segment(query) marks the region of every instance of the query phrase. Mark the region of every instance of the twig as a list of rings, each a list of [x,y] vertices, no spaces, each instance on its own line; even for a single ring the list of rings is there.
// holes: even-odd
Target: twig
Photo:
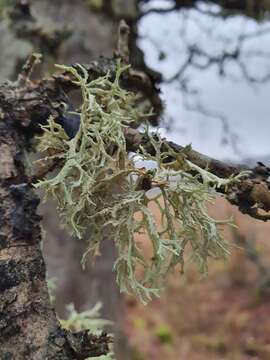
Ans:
[[[120,57],[124,64],[129,64],[130,60],[129,43],[129,38],[130,28],[124,20],[121,20],[119,24],[118,31],[117,49],[116,53],[117,57]]]
[[[228,178],[234,175],[240,174],[243,171],[250,170],[250,175],[242,179],[227,188],[228,189],[221,188],[216,190],[223,194],[231,204],[236,205],[242,213],[247,214],[254,218],[264,221],[270,220],[270,214],[259,214],[259,209],[266,211],[270,211],[270,195],[268,179],[270,173],[270,169],[260,162],[254,169],[250,169],[246,166],[242,165],[232,165],[206,156],[194,150],[190,149],[186,155],[187,160],[188,160],[202,169],[207,169],[207,171],[221,178]],[[142,148],[151,155],[155,155],[155,150],[147,134],[141,133],[138,130],[130,128],[125,128],[124,131],[128,150],[134,152],[140,152]],[[177,153],[183,151],[184,147],[169,141],[163,139],[161,151],[166,152],[170,149]],[[172,161],[171,154],[165,161]]]
[[[18,77],[18,85],[21,86],[22,86],[29,81],[31,75],[34,68],[36,64],[40,63],[40,58],[41,60],[42,55],[38,53],[32,53],[28,58],[25,64],[23,65],[22,70]]]

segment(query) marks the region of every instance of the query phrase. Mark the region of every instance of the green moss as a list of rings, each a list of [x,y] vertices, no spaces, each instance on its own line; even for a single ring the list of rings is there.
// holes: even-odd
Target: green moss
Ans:
[[[161,325],[156,329],[155,334],[161,343],[166,344],[171,344],[173,341],[173,335],[172,331],[168,325],[162,324],[164,325]]]

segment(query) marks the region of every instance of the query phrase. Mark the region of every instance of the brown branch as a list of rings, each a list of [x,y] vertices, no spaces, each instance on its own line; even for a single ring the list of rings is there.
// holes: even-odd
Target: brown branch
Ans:
[[[229,202],[239,207],[240,211],[262,221],[270,220],[270,214],[260,213],[260,211],[270,211],[270,185],[268,181],[270,174],[270,169],[260,162],[253,170],[243,165],[232,165],[209,157],[194,150],[189,150],[186,155],[188,160],[200,167],[220,177],[227,178],[236,175],[245,170],[250,170],[250,174],[248,178],[246,177],[239,182],[235,183],[226,190],[224,189],[219,189],[219,191],[223,193]],[[147,152],[152,155],[155,155],[155,149],[152,145],[150,140],[146,134],[142,134],[137,129],[127,128],[124,131],[127,144],[127,148],[131,151],[136,152],[140,151],[141,147]],[[169,147],[176,152],[181,152],[185,147],[163,139],[161,150],[167,152]]]
[[[194,163],[202,168],[207,168],[211,172],[217,176],[227,178],[234,174],[238,174],[242,170],[248,170],[248,168],[244,166],[231,165],[215,159],[209,157],[194,150],[191,150],[187,155],[187,159]],[[148,137],[145,133],[140,133],[137,129],[127,128],[124,131],[128,149],[131,151],[135,152],[139,151],[141,146],[151,155],[155,155],[155,150],[150,141]],[[173,142],[163,139],[163,144],[160,150],[166,151],[170,148],[177,152],[181,152],[184,148],[184,147]]]

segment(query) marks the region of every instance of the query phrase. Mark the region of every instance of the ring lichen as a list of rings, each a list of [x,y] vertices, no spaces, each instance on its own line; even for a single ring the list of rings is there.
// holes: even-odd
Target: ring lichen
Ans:
[[[121,88],[119,81],[122,73],[127,69],[119,64],[113,81],[110,74],[90,81],[87,71],[82,66],[72,67],[60,67],[72,74],[82,93],[82,104],[79,111],[80,119],[80,127],[74,139],[69,139],[62,127],[50,118],[47,125],[43,127],[43,134],[38,148],[46,153],[45,162],[57,158],[61,165],[57,174],[51,178],[39,181],[35,187],[42,187],[47,195],[51,195],[57,200],[58,208],[64,222],[78,238],[82,238],[88,228],[91,233],[88,249],[84,257],[98,253],[100,243],[109,232],[118,251],[118,258],[114,266],[118,283],[121,291],[133,292],[145,303],[154,296],[158,296],[168,273],[178,267],[183,271],[186,258],[193,259],[202,273],[206,273],[209,257],[225,259],[229,253],[229,247],[219,230],[219,226],[229,222],[215,220],[208,214],[207,205],[217,196],[216,189],[220,186],[226,186],[239,178],[220,179],[186,160],[186,149],[180,154],[168,149],[168,154],[161,151],[162,139],[157,135],[148,134],[156,153],[153,157],[141,149],[142,157],[146,160],[155,160],[156,168],[152,170],[138,167],[137,156],[130,157],[127,150],[123,129],[141,119],[143,115],[136,108],[136,95]],[[145,234],[152,244],[152,255],[150,259],[145,256],[137,240],[139,234]],[[158,224],[151,206],[154,202],[160,214],[161,224]],[[176,160],[169,164],[163,160],[169,156]],[[189,169],[195,170],[198,175],[191,175]]]

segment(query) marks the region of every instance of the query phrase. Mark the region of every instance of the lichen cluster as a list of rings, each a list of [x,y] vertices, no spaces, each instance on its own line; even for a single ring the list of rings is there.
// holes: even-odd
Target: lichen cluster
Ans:
[[[67,306],[68,315],[67,319],[60,319],[60,323],[62,327],[72,332],[78,332],[84,330],[89,330],[90,333],[96,335],[101,335],[101,334],[106,326],[111,326],[112,322],[108,320],[101,319],[100,313],[102,305],[99,301],[95,306],[90,309],[81,312],[77,312],[73,303],[68,305]]]
[[[90,334],[100,336],[105,331],[105,327],[112,326],[112,321],[101,319],[100,313],[102,305],[99,301],[95,306],[88,310],[80,312],[76,311],[74,304],[67,305],[68,316],[67,319],[59,319],[62,328],[75,333],[81,331],[87,330]],[[113,350],[111,345],[109,352],[105,355],[96,356],[87,358],[86,360],[116,360]]]
[[[146,130],[157,155],[151,156],[141,148],[140,153],[144,160],[153,160],[156,165],[155,169],[149,170],[138,166],[138,156],[129,156],[123,131],[125,127],[138,122],[142,116],[136,108],[136,95],[120,87],[120,76],[125,69],[119,65],[115,77],[108,74],[90,82],[86,69],[81,66],[60,68],[71,73],[82,92],[82,105],[78,112],[80,116],[80,127],[75,137],[70,140],[63,128],[51,118],[45,127],[39,145],[40,150],[46,153],[45,161],[58,160],[60,165],[56,176],[37,182],[36,187],[42,187],[47,195],[51,195],[57,200],[58,208],[64,222],[78,238],[84,237],[87,229],[90,233],[88,249],[83,260],[88,256],[98,254],[101,241],[109,235],[114,242],[118,252],[118,258],[114,266],[121,291],[133,291],[144,303],[159,295],[166,275],[176,268],[183,271],[186,258],[196,262],[200,271],[206,274],[208,258],[226,258],[229,252],[229,247],[219,231],[219,226],[228,222],[215,220],[208,214],[207,205],[215,198],[217,187],[226,186],[238,178],[224,180],[214,176],[186,160],[186,153],[189,149],[184,149],[182,153],[175,153],[170,148],[167,152],[161,151],[162,140],[157,133],[154,137]],[[152,257],[145,256],[137,239],[141,234],[145,234],[152,246]],[[158,223],[153,211],[153,203],[158,210],[161,221]],[[168,156],[174,160],[168,164]]]

